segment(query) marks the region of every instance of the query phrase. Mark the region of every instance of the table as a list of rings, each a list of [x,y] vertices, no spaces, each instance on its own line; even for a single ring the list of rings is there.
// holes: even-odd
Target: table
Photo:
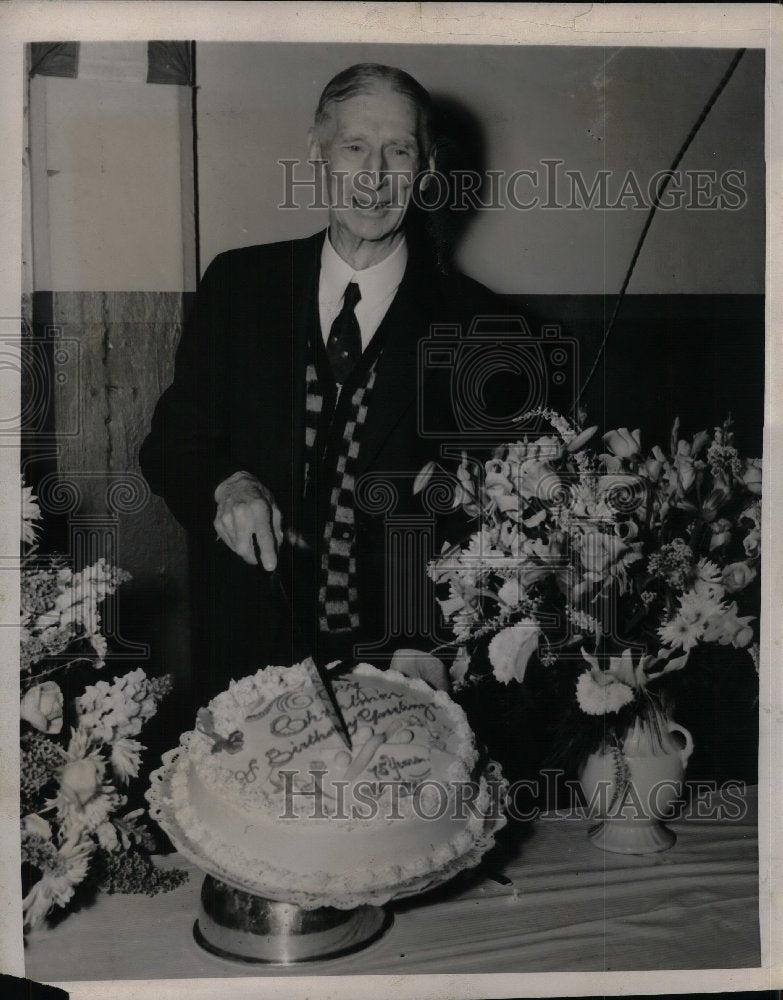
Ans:
[[[590,824],[583,816],[567,818],[546,813],[530,825],[506,830],[498,846],[479,869],[421,897],[393,905],[395,921],[387,934],[362,952],[329,961],[291,968],[235,963],[209,955],[196,945],[192,936],[202,878],[200,872],[177,854],[156,859],[161,866],[188,868],[190,881],[172,892],[154,897],[101,895],[91,907],[72,914],[57,927],[36,931],[26,948],[26,976],[43,982],[113,979],[150,979],[307,974],[312,975],[650,970],[759,967],[757,789],[751,789],[722,817],[701,819],[693,815],[670,824],[679,841],[668,853],[634,857],[605,854],[591,845],[585,836]],[[514,884],[504,885],[489,876],[502,871]]]

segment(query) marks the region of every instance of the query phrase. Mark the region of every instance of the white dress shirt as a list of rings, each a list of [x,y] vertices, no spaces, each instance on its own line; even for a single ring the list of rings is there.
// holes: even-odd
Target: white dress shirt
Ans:
[[[327,231],[322,250],[319,284],[319,309],[320,323],[324,345],[328,340],[332,325],[341,310],[346,287],[352,280],[360,286],[361,298],[354,309],[361,333],[362,352],[366,349],[383,319],[402,280],[408,257],[407,245],[404,239],[390,255],[377,264],[362,270],[356,271],[340,257],[332,245]]]

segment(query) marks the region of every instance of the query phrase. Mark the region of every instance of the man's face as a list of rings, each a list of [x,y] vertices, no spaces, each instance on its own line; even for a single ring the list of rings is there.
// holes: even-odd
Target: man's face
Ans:
[[[400,229],[410,200],[413,179],[420,167],[421,156],[417,136],[417,109],[409,99],[382,84],[367,92],[331,105],[328,118],[313,136],[310,156],[326,161],[332,235],[355,243],[360,240],[376,243],[391,242]]]

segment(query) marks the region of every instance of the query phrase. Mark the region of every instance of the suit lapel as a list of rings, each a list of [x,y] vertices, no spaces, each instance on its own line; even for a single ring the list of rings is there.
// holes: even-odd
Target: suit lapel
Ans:
[[[318,283],[321,250],[325,234],[325,230],[307,239],[291,243],[291,281],[289,285],[295,296],[291,312],[292,320],[290,362],[290,369],[285,375],[289,381],[291,399],[290,414],[290,449],[288,457],[292,474],[292,503],[296,505],[301,501],[304,485],[304,464],[303,443],[305,438],[306,374],[309,341],[320,333],[318,313]]]

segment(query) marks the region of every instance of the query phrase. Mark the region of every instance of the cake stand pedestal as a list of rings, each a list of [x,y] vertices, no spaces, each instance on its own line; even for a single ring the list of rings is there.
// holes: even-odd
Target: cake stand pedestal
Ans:
[[[286,965],[332,958],[362,949],[380,937],[391,925],[394,917],[382,907],[365,905],[349,910],[326,907],[305,909],[295,904],[273,900],[238,889],[206,874],[201,893],[201,906],[193,931],[196,942],[206,950],[223,958],[250,963],[269,963]]]

